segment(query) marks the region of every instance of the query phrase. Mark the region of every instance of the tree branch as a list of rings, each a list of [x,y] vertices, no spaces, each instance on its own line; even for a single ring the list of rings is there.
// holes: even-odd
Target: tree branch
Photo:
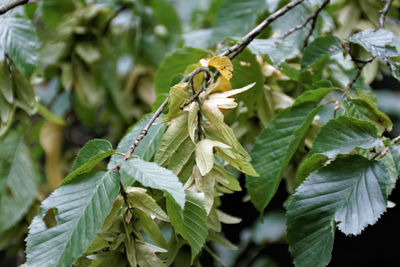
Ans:
[[[274,21],[298,5],[306,0],[297,0],[292,2],[291,2],[274,13],[272,14],[247,34],[237,43],[219,55],[222,56],[228,56],[231,60],[235,57],[247,47],[249,43],[257,37],[261,32],[264,29]],[[168,96],[153,115],[150,121],[146,125],[143,129],[141,133],[132,145],[124,158],[125,161],[132,155],[142,139],[143,139],[154,122],[160,115],[166,106],[168,102],[169,96]],[[186,76],[181,82],[192,81],[194,76],[198,73],[205,70],[199,70],[202,68],[198,68]],[[196,100],[195,95],[200,94],[202,90],[198,90],[194,96],[192,101]]]
[[[383,28],[384,26],[385,19],[389,11],[389,9],[393,1],[394,0],[386,0],[386,3],[383,9],[378,12],[382,15],[380,15],[379,24],[380,28]]]
[[[127,3],[122,3],[121,5],[115,12],[107,21],[103,29],[103,35],[106,35],[110,28],[112,22],[119,14],[127,9],[133,5],[133,3],[129,2],[125,2]]]
[[[317,20],[319,14],[326,5],[329,4],[330,0],[325,0],[321,6],[317,9],[313,16],[312,21],[311,28],[305,39],[303,43],[303,49],[308,45],[308,41],[312,34],[315,28]]]
[[[315,27],[315,21],[316,21],[319,14],[322,10],[330,1],[331,0],[327,0],[322,3],[322,4],[313,14],[306,18],[306,20],[301,24],[297,26],[292,28],[281,37],[283,39],[285,38],[296,31],[301,29],[305,27],[312,19],[313,21],[312,27],[309,32],[309,33],[306,38],[305,43],[307,43],[310,36],[311,35],[310,32],[312,33]]]
[[[150,120],[145,126],[142,131],[139,135],[135,141],[132,145],[124,158],[124,160],[127,160],[132,155],[136,148],[139,144],[142,139],[146,136],[150,128],[154,122],[160,115],[168,103],[169,96],[169,94],[160,106],[153,115]]]
[[[298,0],[291,2],[274,13],[272,14],[253,29],[247,34],[237,43],[219,55],[222,56],[227,56],[231,59],[232,59],[238,55],[241,51],[247,47],[249,43],[257,37],[262,31],[264,29],[274,21],[285,14],[292,9],[303,2],[305,1],[303,0]]]
[[[360,76],[362,72],[362,71],[365,66],[366,65],[371,62],[375,59],[375,57],[371,57],[365,60],[360,60],[352,57],[352,61],[356,63],[357,67],[358,70],[356,74],[353,78],[349,83],[347,86],[347,89],[350,90],[353,85]]]
[[[372,56],[369,58],[365,60],[358,59],[354,57],[350,54],[352,61],[356,64],[357,68],[357,72],[350,82],[348,84],[345,91],[342,95],[341,99],[337,101],[334,109],[334,118],[336,118],[336,113],[344,99],[348,94],[354,84],[361,75],[363,69],[368,63],[372,62],[375,58],[376,57]]]
[[[400,136],[398,136],[392,140],[389,146],[384,148],[380,151],[375,154],[371,159],[372,160],[376,159],[379,156],[384,157],[389,150],[390,147],[391,146],[396,144],[397,141],[400,140]]]
[[[0,6],[0,15],[2,15],[16,7],[27,4],[30,1],[28,0],[13,0],[1,5]]]

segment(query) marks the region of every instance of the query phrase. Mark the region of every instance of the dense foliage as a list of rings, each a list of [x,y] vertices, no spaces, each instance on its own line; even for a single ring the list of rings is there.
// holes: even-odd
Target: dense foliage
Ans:
[[[221,210],[224,195],[246,190],[247,198],[262,215],[284,179],[290,197],[283,204],[287,215],[267,214],[264,218],[266,228],[256,223],[254,240],[287,240],[295,266],[325,266],[330,262],[336,228],[347,235],[358,235],[369,225],[374,224],[392,203],[389,199],[400,172],[400,133],[387,114],[400,116],[399,109],[386,103],[396,98],[389,92],[373,92],[370,83],[386,78],[400,79],[400,47],[399,2],[372,0],[212,0],[198,1],[176,0],[53,0],[31,1],[10,0],[0,2],[0,245],[6,260],[16,258],[25,266],[201,266],[203,255],[208,254],[220,265],[234,265],[219,258],[229,255],[233,260],[242,250],[225,238],[221,224],[239,224],[241,219]],[[239,252],[228,253],[223,247]],[[248,264],[258,262],[248,258]]]

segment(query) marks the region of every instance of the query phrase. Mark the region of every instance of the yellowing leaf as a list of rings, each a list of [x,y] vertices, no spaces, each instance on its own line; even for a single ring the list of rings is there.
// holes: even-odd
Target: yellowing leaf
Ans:
[[[193,102],[189,105],[188,110],[189,114],[188,115],[188,129],[189,135],[194,144],[195,142],[195,137],[194,139],[196,127],[198,116],[199,106],[197,102]]]
[[[253,87],[256,83],[255,82],[241,88],[236,89],[227,91],[220,93],[215,93],[210,95],[209,98],[209,99],[224,98],[230,97],[248,90]]]
[[[219,77],[215,83],[210,84],[206,90],[207,94],[218,92],[223,92],[227,91],[232,90],[232,86],[229,80],[228,80],[222,76],[220,77]]]
[[[214,162],[213,148],[216,147],[225,148],[229,148],[231,147],[227,145],[218,141],[208,140],[210,139],[204,139],[197,143],[195,151],[196,162],[197,166],[199,169],[202,176],[204,176],[212,169]]]
[[[208,66],[211,66],[217,69],[220,73],[225,79],[229,80],[232,78],[233,72],[233,65],[231,61],[228,57],[224,56],[214,56],[216,57],[212,57],[208,62]]]
[[[63,127],[52,122],[46,122],[41,128],[39,140],[42,147],[45,152],[46,157],[45,160],[45,166],[46,178],[52,190],[54,190],[61,184],[63,176],[61,160],[62,131]]]

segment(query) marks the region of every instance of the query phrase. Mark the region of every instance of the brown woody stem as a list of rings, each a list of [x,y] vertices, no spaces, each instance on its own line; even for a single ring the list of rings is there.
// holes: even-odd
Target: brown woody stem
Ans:
[[[16,7],[27,4],[30,1],[28,0],[13,0],[1,5],[0,6],[0,15],[2,15],[11,10],[15,8]]]

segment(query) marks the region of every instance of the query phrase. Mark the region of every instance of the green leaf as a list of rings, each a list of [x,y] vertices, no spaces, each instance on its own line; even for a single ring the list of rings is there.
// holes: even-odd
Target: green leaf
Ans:
[[[3,96],[7,102],[11,104],[12,103],[14,102],[14,97],[12,84],[11,73],[10,75],[9,65],[5,62],[7,61],[0,61],[0,91]]]
[[[133,158],[125,161],[121,164],[121,170],[122,178],[121,180],[124,186],[129,186],[135,181],[139,182],[144,186],[165,191],[171,195],[179,205],[183,208],[185,204],[185,194],[183,186],[178,177],[173,173],[169,170],[159,166],[156,163],[144,161],[137,158]]]
[[[256,23],[258,15],[265,11],[266,7],[266,2],[263,0],[225,0],[223,4],[220,7],[216,16],[216,20],[212,28],[212,32],[210,38],[207,42],[210,44],[221,41],[226,37],[234,35],[235,36],[241,36],[247,33]]]
[[[329,158],[326,156],[322,154],[311,154],[305,158],[300,164],[297,170],[295,180],[296,186],[300,185],[309,174],[323,166],[328,160]]]
[[[270,26],[273,34],[281,36],[288,31],[295,25],[300,25],[315,11],[317,7],[321,5],[321,1],[305,1],[301,4],[295,7],[282,16],[275,20]],[[311,23],[308,23],[305,27],[293,33],[284,39],[293,46],[293,49],[298,49],[302,48],[305,36],[308,34],[311,28]],[[317,20],[316,26],[312,33],[311,40],[319,35],[321,30],[321,23]]]
[[[258,177],[259,175],[253,167],[249,160],[243,157],[243,156],[236,152],[232,149],[228,149],[224,148],[216,147],[216,156],[224,160],[230,164],[230,165],[243,173],[254,177]]]
[[[176,50],[175,52],[166,57],[159,67],[155,75],[155,88],[157,96],[162,95],[167,95],[169,92],[171,86],[171,82],[174,77],[179,74],[183,74],[189,64],[197,63],[201,58],[206,57],[207,54],[204,50],[188,47]],[[157,99],[153,105],[153,108],[158,108],[162,101],[162,99]]]
[[[390,119],[387,115],[382,112],[378,110],[377,106],[369,99],[365,97],[361,97],[358,99],[349,99],[343,103],[346,115],[362,120],[368,121],[375,125],[382,134],[386,130],[391,131],[393,125]]]
[[[166,266],[163,262],[155,253],[158,252],[167,252],[166,250],[144,242],[139,240],[135,240],[135,250],[136,254],[137,262],[140,267],[166,267]]]
[[[177,233],[179,233],[190,245],[192,253],[192,261],[200,251],[204,244],[207,236],[208,230],[206,223],[207,217],[206,210],[205,212],[203,201],[196,193],[190,191],[186,191],[187,198],[185,207],[183,211],[175,201],[169,197],[167,197],[167,210],[172,224]]]
[[[8,121],[8,120],[12,119],[13,104],[9,104],[0,93],[0,123],[7,123]]]
[[[238,95],[237,99],[244,102],[245,106],[247,107],[249,116],[255,115],[260,105],[263,95],[264,85],[264,77],[261,71],[261,69],[253,54],[247,49],[244,49],[233,61],[234,71],[234,75],[230,81],[233,88],[241,88],[255,82],[255,85],[250,89]]]
[[[327,55],[329,56],[337,54],[342,52],[342,46],[341,42],[337,37],[333,36],[326,36],[324,37],[320,37],[316,39],[311,43],[307,47],[304,51],[303,57],[301,63],[303,69],[312,64],[322,57]]]
[[[316,115],[317,115],[321,107],[319,103],[322,99],[332,89],[322,88],[312,91],[308,91],[298,98],[294,105],[279,112],[273,120],[268,123],[266,127],[257,138],[253,149],[251,153],[252,163],[260,177],[256,177],[246,176],[246,186],[250,195],[252,202],[259,211],[262,211],[267,205],[274,195],[279,185],[282,176],[289,162]]]
[[[154,158],[154,162],[160,165],[162,165],[170,158],[172,154],[174,154],[183,142],[188,138],[189,134],[187,128],[188,113],[183,113],[170,121],[167,129],[158,144]]]
[[[192,155],[195,150],[195,145],[190,138],[186,138],[185,140],[172,155],[169,162],[168,167],[171,171],[177,175],[179,174],[184,167],[189,161]]]
[[[160,206],[158,206],[154,199],[149,195],[146,193],[146,189],[141,188],[137,187],[128,187],[126,190],[128,202],[132,207],[139,209],[147,213],[151,214],[157,218],[164,221],[169,221],[168,215],[162,210]]]
[[[70,174],[63,180],[62,184],[66,184],[70,182],[79,175],[91,171],[93,167],[94,167],[100,162],[104,159],[115,153],[115,150],[113,150],[112,145],[107,140],[99,139],[94,139],[85,144],[85,145],[78,153],[77,157],[74,162]]]
[[[166,249],[168,248],[168,246],[162,233],[157,223],[153,220],[149,214],[141,210],[136,209],[138,210],[135,210],[135,220],[134,227],[137,229],[141,229],[159,246]]]
[[[28,78],[21,73],[17,68],[16,69],[14,63],[13,65],[12,74],[14,85],[14,93],[16,94],[17,98],[18,106],[26,111],[29,115],[33,115],[36,111],[37,107],[36,93],[35,95],[34,89],[30,82]]]
[[[390,178],[388,173],[381,163],[374,161],[370,161],[360,156],[354,155],[337,159],[329,165],[311,174],[303,184],[299,186],[290,201],[287,210],[288,225],[287,236],[291,252],[296,266],[317,266],[325,266],[330,262],[334,233],[334,220],[338,223],[339,229],[346,234],[359,234],[367,225],[375,223],[380,216],[386,209],[386,184]]]
[[[39,174],[36,169],[30,151],[24,141],[24,137],[19,133],[11,130],[4,138],[0,139],[0,233],[8,229],[18,222],[27,211],[37,193],[37,189],[40,178]]]
[[[394,36],[393,33],[387,30],[383,29],[376,30],[372,29],[367,29],[363,31],[350,36],[348,40],[353,43],[356,43],[360,45],[374,56],[384,60],[384,59],[398,56],[398,53],[392,48],[387,46],[392,44]]]
[[[287,59],[295,57],[300,51],[291,44],[291,43],[284,40],[276,39],[254,39],[249,45],[248,47],[253,54],[258,55],[262,55],[266,57],[267,61],[274,65],[274,66],[278,66]]]
[[[322,127],[313,144],[310,154],[315,154],[317,153],[322,154],[330,158],[334,158],[340,154],[347,154],[353,151],[357,147],[367,149],[383,145],[382,141],[377,138],[377,130],[375,126],[368,122],[349,117],[341,116],[340,117],[329,121],[327,124]]]
[[[111,210],[114,202],[118,195],[120,186],[118,172],[95,172],[81,175],[80,178],[60,187],[50,195],[47,199],[43,201],[38,215],[34,219],[30,226],[30,230],[27,239],[27,264],[30,266],[71,266],[74,261],[82,254],[91,243],[100,229],[106,217]],[[43,220],[43,216],[51,209],[55,209],[56,226],[52,228],[47,228]]]
[[[32,74],[37,64],[38,52],[37,53],[38,42],[33,25],[32,25],[30,20],[20,17],[9,15],[4,15],[0,17],[0,47],[14,62],[24,75],[29,76]]]
[[[399,144],[395,144],[391,146],[390,150],[393,156],[393,161],[394,159],[395,165],[399,176],[400,174],[400,142]]]
[[[233,191],[242,191],[239,181],[235,178],[225,169],[216,165],[215,164],[212,170],[211,169],[210,175],[213,175],[218,182],[227,188]]]
[[[147,161],[151,159],[153,156],[159,141],[164,133],[166,126],[161,120],[156,120],[145,136],[140,142],[136,148],[134,154],[140,158]],[[127,153],[129,149],[134,142],[140,134],[147,123],[150,121],[152,114],[144,115],[141,120],[128,129],[127,133],[125,135],[119,143],[117,147],[117,152],[123,153]],[[112,169],[116,167],[123,159],[123,155],[113,154],[107,167],[107,168]]]
[[[151,0],[151,5],[153,9],[155,18],[157,19],[159,24],[164,25],[167,29],[168,30],[166,34],[170,36],[176,35],[180,35],[181,33],[181,25],[180,20],[173,5],[168,2],[169,1],[163,0]]]
[[[238,247],[233,244],[226,238],[220,234],[213,231],[209,231],[208,238],[207,236],[207,241],[212,241],[227,248],[231,250],[238,250]]]

